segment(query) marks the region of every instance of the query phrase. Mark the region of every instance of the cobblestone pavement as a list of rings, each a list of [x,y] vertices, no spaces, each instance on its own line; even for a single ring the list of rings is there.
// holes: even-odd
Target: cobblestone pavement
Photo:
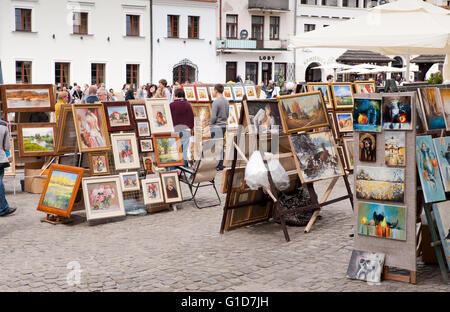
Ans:
[[[176,211],[164,211],[139,217],[128,217],[124,220],[88,226],[83,211],[74,212],[76,222],[66,225],[53,225],[39,222],[44,214],[35,210],[40,196],[20,192],[19,179],[5,178],[8,199],[11,205],[19,208],[15,214],[0,219],[0,249],[2,268],[0,272],[0,291],[369,291],[449,291],[450,287],[443,284],[438,266],[421,264],[419,260],[416,285],[384,280],[380,285],[370,285],[365,282],[346,279],[345,275],[353,244],[351,220],[352,211],[348,201],[328,206],[321,213],[322,219],[317,221],[310,233],[304,234],[304,227],[288,227],[292,242],[286,243],[279,224],[265,223],[235,230],[221,235],[219,231],[223,206],[199,210],[189,201]],[[70,271],[67,267],[71,261],[79,261],[81,268],[81,285],[69,286],[66,278]],[[345,188],[343,182],[339,182],[332,196],[344,196]],[[206,188],[201,191],[199,198],[208,200],[210,191]],[[14,182],[18,191],[16,195],[12,194]],[[325,183],[315,189],[325,190]]]

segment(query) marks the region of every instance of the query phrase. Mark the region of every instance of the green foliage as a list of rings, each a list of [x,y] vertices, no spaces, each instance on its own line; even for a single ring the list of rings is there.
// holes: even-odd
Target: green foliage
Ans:
[[[280,92],[283,91],[284,91],[284,85],[285,81],[283,72],[280,72],[278,75],[278,81],[274,84],[279,87],[280,87]]]
[[[432,74],[431,74],[429,79],[427,80],[429,85],[442,84],[443,82],[443,76],[441,72],[437,72]]]

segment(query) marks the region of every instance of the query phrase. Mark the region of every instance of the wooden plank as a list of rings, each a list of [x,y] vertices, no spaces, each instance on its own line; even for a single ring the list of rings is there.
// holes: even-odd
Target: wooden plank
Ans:
[[[401,275],[389,273],[389,268],[388,266],[384,266],[383,274],[385,280],[391,280],[403,282],[407,283],[411,283],[412,282],[411,275],[412,272],[410,272],[410,275]],[[415,277],[414,278],[415,280]],[[414,282],[415,284],[415,281]]]
[[[320,204],[324,203],[327,200],[338,180],[338,177],[334,177],[332,181],[329,185],[326,192],[325,193],[320,202]]]

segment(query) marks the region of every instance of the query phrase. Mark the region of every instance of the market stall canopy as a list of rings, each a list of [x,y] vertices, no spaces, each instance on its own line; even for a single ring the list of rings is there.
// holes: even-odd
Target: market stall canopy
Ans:
[[[387,64],[395,60],[379,53],[374,52],[370,51],[358,50],[348,50],[337,58],[336,61],[348,64],[374,63],[379,64]]]
[[[344,64],[340,63],[332,63],[330,64],[322,65],[315,67],[311,68],[314,69],[347,69],[352,67],[349,65]]]

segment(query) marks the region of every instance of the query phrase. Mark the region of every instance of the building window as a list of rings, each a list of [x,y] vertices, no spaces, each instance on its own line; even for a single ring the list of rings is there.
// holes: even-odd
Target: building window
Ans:
[[[359,6],[359,0],[343,0],[342,5],[343,7],[347,7],[358,8]]]
[[[322,0],[322,5],[327,6],[338,6],[338,1],[336,0]]]
[[[314,24],[304,24],[304,32],[307,32],[315,30],[315,26],[317,25]]]
[[[70,63],[63,63],[57,62],[59,63],[55,63],[55,84],[59,87],[68,87],[70,84]]]
[[[243,80],[247,80],[249,75],[250,75],[250,80],[254,82],[256,84],[258,84],[258,63],[256,62],[246,62],[246,70],[245,79]]]
[[[238,19],[238,15],[228,15],[227,13],[226,18],[226,35],[227,39],[237,39]]]
[[[168,24],[168,37],[171,38],[178,38],[179,36],[179,16],[177,15],[169,15],[167,16]]]
[[[91,84],[94,85],[100,85],[101,83],[105,83],[105,64],[99,63],[92,63],[91,66]]]
[[[30,9],[24,9],[16,8],[15,11],[15,19],[16,31],[26,31],[31,32],[32,28],[31,26],[32,16],[32,10]]]
[[[140,35],[140,31],[139,27],[140,23],[140,16],[138,15],[126,15],[126,35],[129,36],[138,36]]]
[[[188,16],[188,38],[193,39],[198,39],[199,37],[199,16]]]
[[[257,41],[257,49],[264,48],[264,16],[252,16],[252,39]]]
[[[135,90],[136,90],[139,85],[139,64],[127,64],[126,67],[126,84],[132,85]]]
[[[88,34],[88,13],[84,12],[74,12],[73,15],[73,34]]]
[[[270,40],[279,40],[280,19],[280,17],[272,17],[274,16],[270,17]]]
[[[173,69],[173,83],[179,82],[179,83],[183,84],[187,84],[192,83],[196,81],[196,69],[193,67],[189,65],[179,65]]]
[[[327,27],[331,26],[329,25],[323,25],[324,28]]]
[[[31,83],[31,64],[33,64],[29,61],[16,61],[16,83],[19,84],[24,84]]]
[[[317,4],[317,0],[301,0],[301,4],[314,5],[316,5]]]
[[[282,77],[286,82],[286,70],[287,64],[285,63],[275,63],[274,66],[274,79],[277,83]]]
[[[374,7],[378,5],[378,1],[376,0],[364,0],[364,8],[370,8]]]

